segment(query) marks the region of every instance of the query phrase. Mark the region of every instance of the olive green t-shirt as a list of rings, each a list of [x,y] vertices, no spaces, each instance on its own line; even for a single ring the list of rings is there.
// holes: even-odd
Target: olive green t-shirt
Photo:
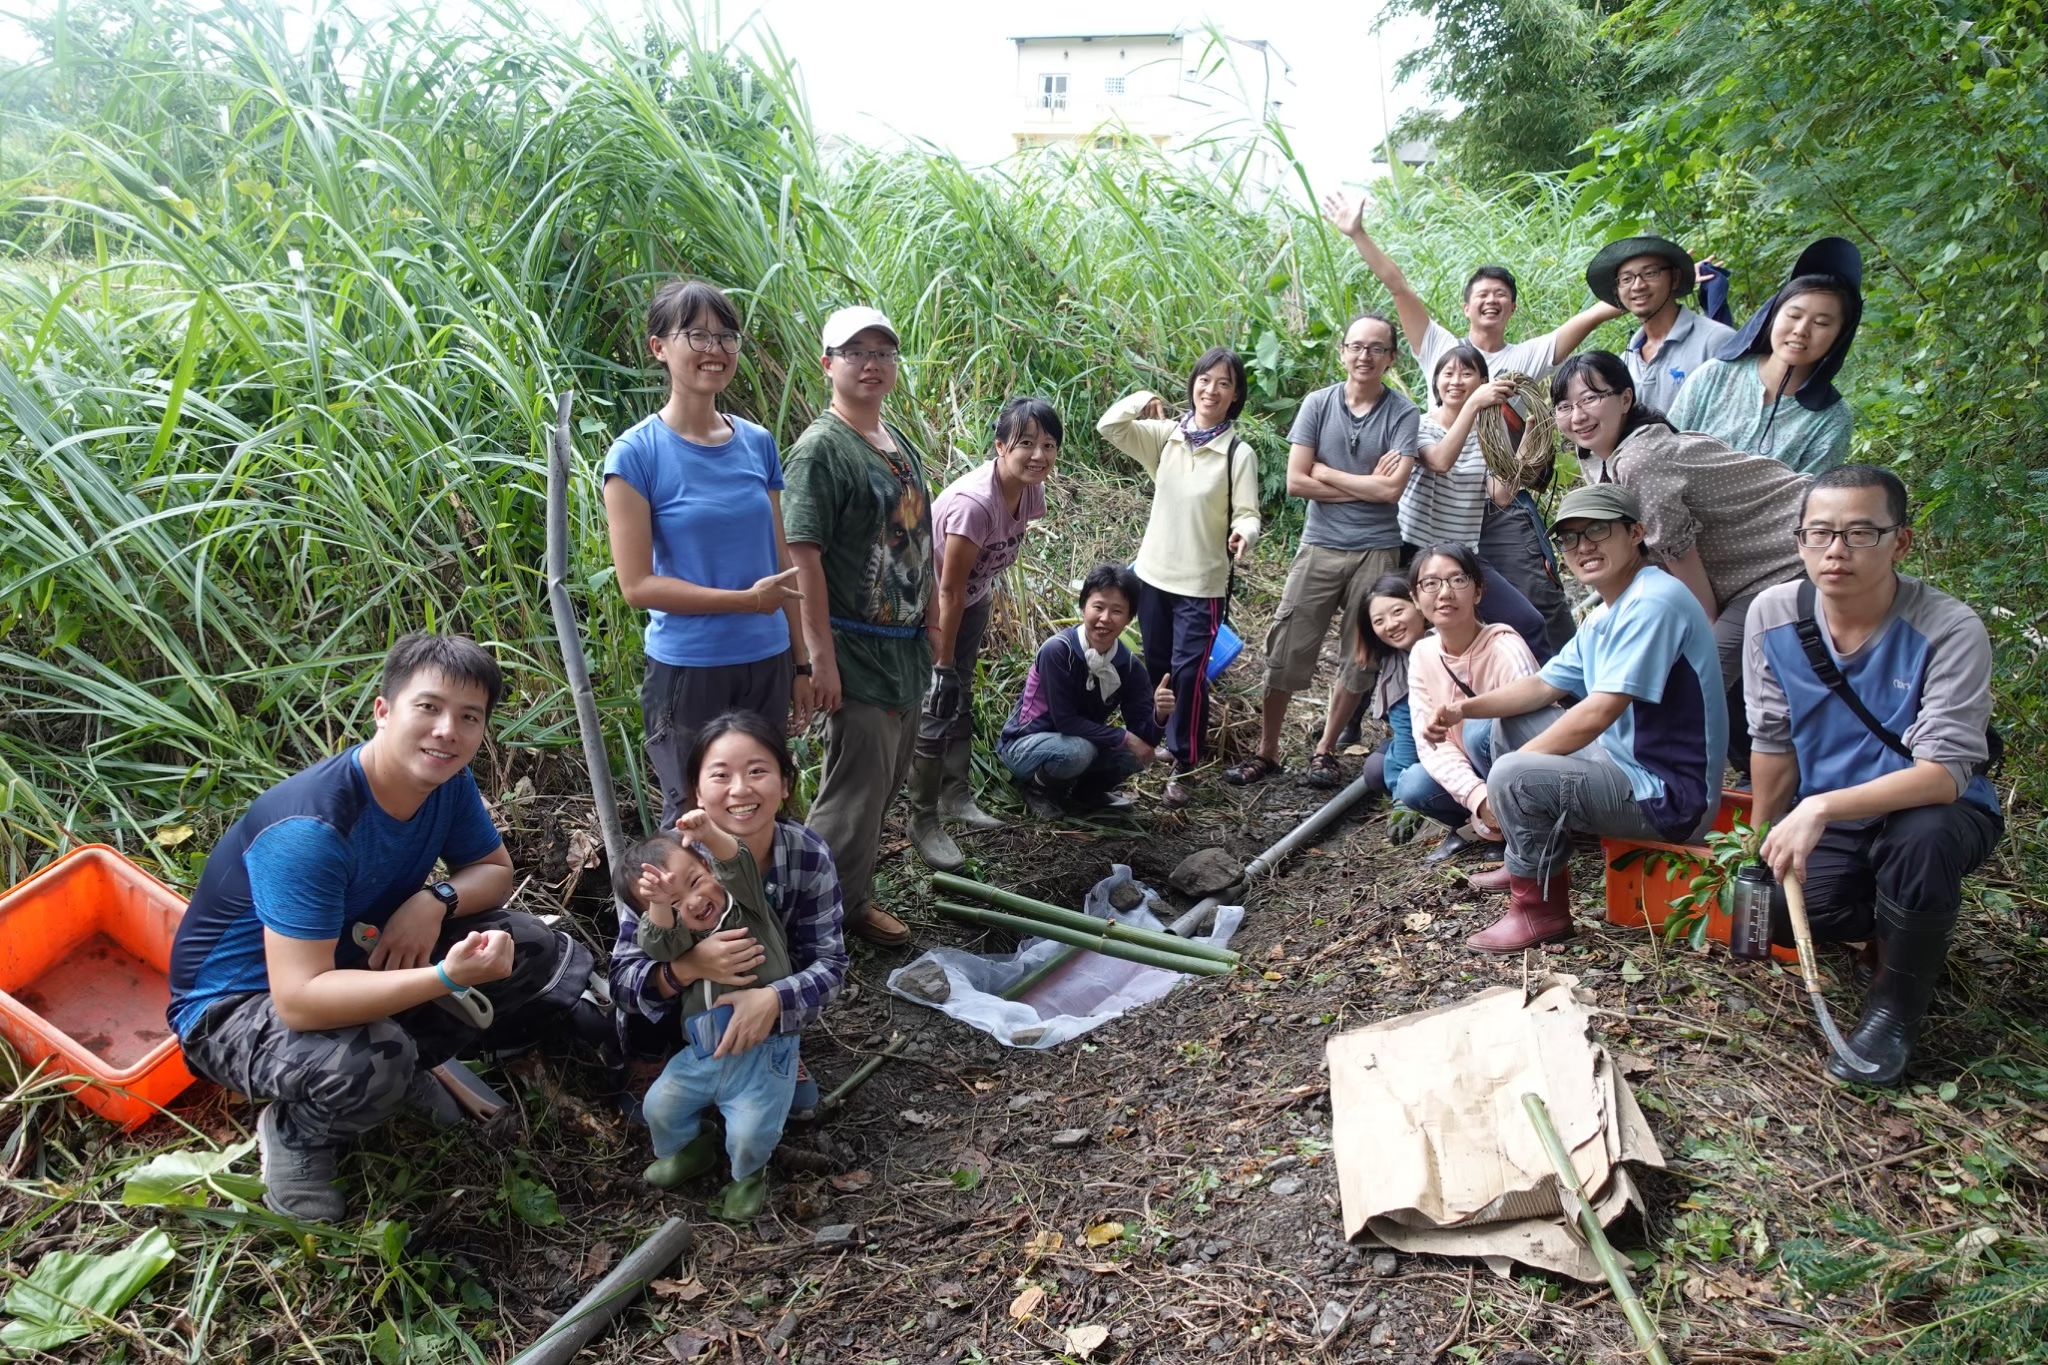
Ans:
[[[764,961],[752,971],[758,987],[792,974],[785,929],[771,906],[758,865],[749,850],[742,844],[731,861],[710,859],[711,870],[728,895],[728,908],[715,929],[698,934],[679,923],[662,927],[643,914],[636,929],[636,944],[655,961],[674,961],[719,930],[741,928],[748,930],[762,949]],[[690,985],[680,998],[684,1017],[704,1011],[718,997],[738,988],[707,981]]]
[[[928,683],[931,658],[924,622],[936,581],[929,493],[919,451],[898,428],[887,427],[899,450],[892,457],[874,448],[846,422],[829,412],[819,416],[796,441],[784,459],[783,517],[788,541],[818,545],[827,586],[835,650],[844,693],[854,699],[897,712],[916,707]]]

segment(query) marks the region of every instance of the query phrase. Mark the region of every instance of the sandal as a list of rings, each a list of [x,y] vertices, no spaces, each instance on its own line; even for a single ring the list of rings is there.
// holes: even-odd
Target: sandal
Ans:
[[[1304,780],[1309,787],[1320,789],[1333,789],[1341,785],[1343,776],[1341,766],[1333,753],[1322,752],[1311,755]]]
[[[1266,758],[1262,755],[1256,754],[1225,770],[1223,774],[1225,780],[1233,785],[1244,786],[1259,782],[1282,771],[1281,765]]]

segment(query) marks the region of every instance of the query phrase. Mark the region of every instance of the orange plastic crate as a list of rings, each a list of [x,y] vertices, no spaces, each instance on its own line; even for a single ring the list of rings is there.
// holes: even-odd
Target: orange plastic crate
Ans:
[[[1685,893],[1692,878],[1698,873],[1705,846],[1622,839],[1602,838],[1602,850],[1606,865],[1606,919],[1612,924],[1661,930],[1672,914],[1672,901]],[[1725,832],[1731,830],[1736,816],[1748,817],[1752,798],[1749,792],[1724,790],[1714,829]],[[1635,859],[1625,867],[1615,868],[1615,861],[1636,850],[1671,853],[1689,860],[1676,869],[1654,864],[1646,857]],[[1716,907],[1707,912],[1707,937],[1726,946],[1730,933],[1730,918]],[[1795,950],[1774,946],[1772,955],[1782,962],[1797,962]]]
[[[0,896],[0,1035],[31,1065],[50,1057],[55,1072],[82,1077],[72,1088],[84,1105],[128,1129],[140,1125],[194,1081],[165,1017],[170,992],[167,977],[172,942],[186,906],[185,900],[109,846],[88,844],[69,853]]]

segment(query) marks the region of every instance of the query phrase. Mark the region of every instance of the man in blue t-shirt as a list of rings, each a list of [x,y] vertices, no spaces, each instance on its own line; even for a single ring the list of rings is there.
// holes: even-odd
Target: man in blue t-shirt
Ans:
[[[1688,843],[1704,835],[1718,812],[1720,779],[1726,760],[1727,712],[1712,624],[1688,587],[1644,558],[1642,511],[1634,493],[1618,483],[1573,488],[1557,507],[1553,536],[1571,573],[1602,600],[1563,648],[1534,675],[1443,708],[1425,723],[1432,735],[1468,721],[1493,718],[1500,724],[1464,730],[1467,752],[1484,775],[1493,819],[1504,832],[1505,868],[1470,878],[1474,888],[1509,890],[1509,908],[1491,926],[1467,939],[1468,946],[1486,952],[1512,952],[1571,933],[1568,838],[1573,833]]]
[[[1897,571],[1913,544],[1906,488],[1889,470],[1850,464],[1822,474],[1805,493],[1797,532],[1807,578],[1765,590],[1750,607],[1745,645],[1745,677],[1757,820],[1773,822],[1761,850],[1779,880],[1800,879],[1816,941],[1875,941],[1876,969],[1851,1047],[1880,1070],[1874,1075],[1853,1074],[1831,1056],[1825,1070],[1834,1079],[1888,1087],[1899,1084],[1944,964],[1961,903],[1961,879],[1987,859],[2004,826],[1989,778],[1992,647],[1981,619],[1963,603]],[[1772,924],[1778,943],[1792,942],[1781,901]]]
[[[512,864],[469,771],[503,684],[496,661],[467,639],[415,633],[398,640],[385,661],[372,738],[262,793],[215,846],[171,948],[169,1019],[193,1073],[267,1104],[257,1125],[268,1206],[308,1221],[336,1221],[346,1205],[334,1182],[339,1152],[348,1140],[384,1121],[409,1099],[440,1115],[449,1109],[430,1069],[476,1043],[521,1040],[577,1002],[594,961],[586,948],[531,916],[499,909],[513,890]]]

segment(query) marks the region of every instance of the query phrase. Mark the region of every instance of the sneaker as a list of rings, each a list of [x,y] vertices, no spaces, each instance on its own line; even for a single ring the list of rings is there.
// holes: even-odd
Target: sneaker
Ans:
[[[792,1121],[805,1122],[815,1118],[820,1099],[819,1088],[799,1053],[796,1072],[795,1091],[788,1117]]]
[[[406,1094],[405,1105],[424,1114],[436,1128],[460,1127],[467,1116],[453,1096],[430,1069],[422,1067],[415,1069]]]
[[[1131,811],[1136,805],[1136,799],[1131,794],[1113,789],[1080,794],[1075,799],[1074,804],[1083,811],[1102,813],[1115,813]]]
[[[264,1203],[271,1211],[306,1222],[338,1223],[346,1213],[346,1200],[336,1185],[338,1147],[297,1148],[286,1145],[279,1131],[276,1105],[272,1102],[260,1112],[257,1128],[261,1178],[265,1186]]]
[[[713,1198],[707,1208],[712,1217],[725,1222],[737,1224],[751,1223],[766,1208],[769,1193],[768,1174],[765,1169],[748,1177],[732,1181]]]
[[[1057,821],[1066,813],[1061,799],[1038,775],[1034,774],[1019,784],[1019,789],[1025,805],[1032,816],[1040,820]]]

